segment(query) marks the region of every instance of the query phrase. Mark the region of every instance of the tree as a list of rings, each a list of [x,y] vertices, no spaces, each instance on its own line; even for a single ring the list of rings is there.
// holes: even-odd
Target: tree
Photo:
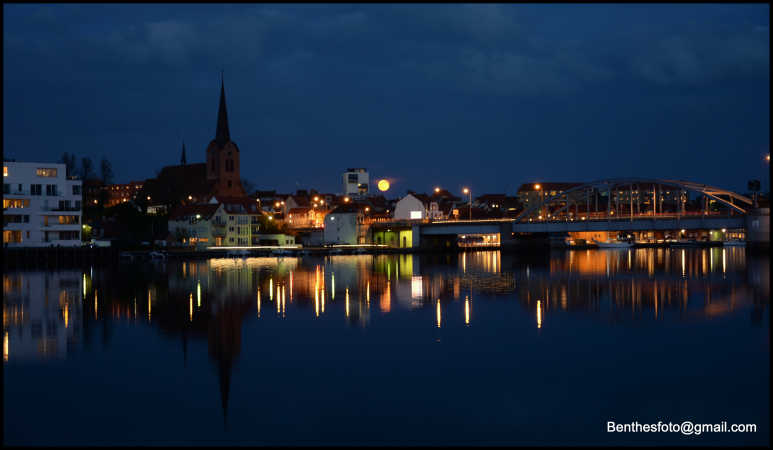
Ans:
[[[256,191],[256,187],[250,180],[243,178],[241,180],[242,187],[244,188],[246,195],[250,195]]]
[[[93,163],[90,157],[83,157],[81,161],[81,176],[84,181],[92,177],[94,173]]]
[[[111,164],[107,159],[103,157],[101,161],[101,165],[100,166],[102,178],[104,184],[112,184],[113,178],[113,172]]]
[[[75,155],[67,152],[64,152],[62,156],[60,161],[66,165],[66,176],[69,177],[74,175],[77,171],[77,163]]]

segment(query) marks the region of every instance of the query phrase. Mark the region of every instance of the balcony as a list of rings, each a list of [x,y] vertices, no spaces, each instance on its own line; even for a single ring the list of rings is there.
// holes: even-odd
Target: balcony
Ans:
[[[16,188],[15,188],[4,190],[4,195],[22,195],[27,196],[31,195],[29,190],[20,189]]]
[[[57,205],[53,206],[43,207],[40,209],[44,211],[61,212],[80,212],[82,208],[73,206],[66,207],[68,206],[62,206]]]

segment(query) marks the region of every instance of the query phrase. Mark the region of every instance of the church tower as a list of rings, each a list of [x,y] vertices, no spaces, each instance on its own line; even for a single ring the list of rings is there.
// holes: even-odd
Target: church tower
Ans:
[[[221,90],[215,137],[209,144],[206,153],[206,165],[207,179],[213,186],[213,195],[223,197],[227,196],[238,197],[246,195],[240,181],[240,165],[239,150],[235,143],[231,142],[227,116],[224,83],[221,77]]]

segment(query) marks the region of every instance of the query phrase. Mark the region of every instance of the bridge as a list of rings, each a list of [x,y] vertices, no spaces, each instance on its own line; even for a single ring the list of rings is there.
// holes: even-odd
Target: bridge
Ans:
[[[540,199],[527,205],[517,217],[504,219],[460,220],[441,220],[406,223],[402,224],[403,229],[410,229],[411,233],[401,234],[400,247],[424,247],[428,241],[444,240],[446,248],[451,238],[455,241],[457,236],[480,235],[496,236],[500,243],[516,240],[521,236],[537,234],[562,243],[565,237],[602,236],[603,233],[618,232],[628,233],[635,239],[651,239],[655,236],[669,235],[673,237],[707,237],[712,230],[724,239],[727,229],[743,234],[748,227],[749,213],[755,206],[753,200],[737,193],[708,185],[686,181],[637,178],[617,178],[586,183],[561,192],[540,192],[539,184],[535,184]],[[766,238],[769,243],[769,231]],[[395,222],[393,226],[401,226]]]

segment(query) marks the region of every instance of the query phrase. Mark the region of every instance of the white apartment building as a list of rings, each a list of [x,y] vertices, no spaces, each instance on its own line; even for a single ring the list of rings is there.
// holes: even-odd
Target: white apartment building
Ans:
[[[343,175],[343,194],[351,196],[359,196],[368,194],[369,180],[369,176],[367,170],[364,168],[349,168]]]
[[[4,184],[3,199],[3,245],[10,247],[81,246],[82,208],[82,180],[66,178],[66,165],[59,163],[43,163],[3,161]]]

